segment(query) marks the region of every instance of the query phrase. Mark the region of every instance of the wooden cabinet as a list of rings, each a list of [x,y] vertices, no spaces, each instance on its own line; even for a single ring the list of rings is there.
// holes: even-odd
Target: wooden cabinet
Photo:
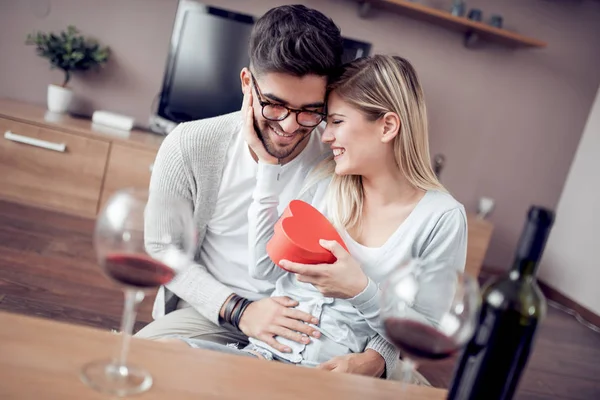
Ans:
[[[105,180],[100,203],[100,209],[111,195],[117,190],[126,187],[131,187],[147,189],[149,184],[153,164],[156,156],[156,152],[145,150],[132,148],[119,144],[113,144],[108,161]]]
[[[63,115],[49,114],[44,107],[0,98],[0,198],[82,216],[94,218],[102,205],[111,194],[118,189],[130,186],[147,189],[151,173],[150,168],[164,137],[142,131],[120,132],[92,125],[90,120]]]
[[[0,191],[5,197],[29,204],[62,210],[75,214],[87,216],[95,215],[104,176],[104,172],[109,150],[109,143],[89,138],[65,133],[28,124],[0,118],[0,131],[2,135],[0,143]]]
[[[475,214],[467,213],[467,219],[468,237],[467,254],[465,272],[474,277],[478,276],[484,261],[485,256],[487,252],[493,231],[493,225],[490,221],[479,218]]]

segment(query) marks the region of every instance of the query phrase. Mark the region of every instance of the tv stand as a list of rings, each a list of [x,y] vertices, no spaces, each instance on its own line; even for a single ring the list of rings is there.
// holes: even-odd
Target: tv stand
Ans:
[[[163,118],[155,114],[150,116],[149,121],[149,129],[153,132],[157,134],[163,135],[165,136],[169,134],[178,124],[172,121]]]
[[[86,217],[94,218],[105,202],[116,190],[126,187],[148,188],[152,166],[158,149],[164,137],[140,130],[120,131],[95,125],[88,119],[75,117],[65,114],[54,114],[47,111],[45,107],[8,99],[0,99],[0,197],[8,200]]]

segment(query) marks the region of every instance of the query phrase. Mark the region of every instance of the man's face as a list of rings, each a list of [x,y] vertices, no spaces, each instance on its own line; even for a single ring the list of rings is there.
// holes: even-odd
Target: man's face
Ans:
[[[264,73],[250,77],[250,81],[253,98],[254,122],[256,131],[269,154],[281,160],[289,161],[303,150],[310,134],[318,124],[325,107],[326,77],[311,75],[300,77],[282,73]],[[301,113],[289,112],[286,108],[305,111]],[[288,114],[284,119],[277,121],[272,119],[279,119]]]

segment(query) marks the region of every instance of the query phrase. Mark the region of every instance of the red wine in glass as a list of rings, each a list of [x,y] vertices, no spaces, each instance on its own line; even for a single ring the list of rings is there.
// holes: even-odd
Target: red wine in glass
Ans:
[[[420,360],[439,360],[450,357],[461,349],[474,331],[479,308],[479,287],[475,278],[462,272],[462,268],[452,268],[441,261],[414,258],[399,266],[390,274],[382,288],[381,305],[381,314],[387,338],[400,349],[402,358],[401,369],[403,383],[413,383],[412,374]],[[431,293],[439,293],[434,299]]]
[[[100,392],[119,397],[145,392],[152,387],[153,380],[149,371],[128,361],[129,349],[138,306],[143,300],[147,291],[169,283],[177,273],[181,272],[189,266],[194,257],[196,246],[196,229],[193,219],[193,206],[190,200],[171,193],[132,188],[124,188],[116,191],[107,201],[97,217],[94,232],[94,249],[103,274],[109,279],[117,283],[124,293],[125,300],[122,317],[118,352],[109,358],[94,360],[83,365],[80,371],[80,379],[88,386]]]
[[[155,288],[165,284],[171,281],[175,275],[175,271],[161,262],[151,257],[139,254],[113,253],[106,256],[104,262],[104,268],[109,277],[118,282],[126,286],[141,290]]]
[[[407,353],[414,360],[422,359],[439,360],[450,357],[461,347],[451,338],[445,335],[431,326],[414,320],[392,317],[385,319],[384,324],[389,340],[403,352]]]

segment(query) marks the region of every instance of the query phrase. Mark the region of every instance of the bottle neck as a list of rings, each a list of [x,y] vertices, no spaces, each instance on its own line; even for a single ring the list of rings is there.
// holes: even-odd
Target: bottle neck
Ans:
[[[534,280],[536,277],[537,269],[539,262],[528,259],[519,259],[518,257],[515,261],[511,269],[510,274],[511,279],[516,280]]]
[[[525,225],[520,238],[515,256],[515,260],[510,274],[511,279],[531,280],[534,279],[553,221],[553,213],[547,210],[538,207],[534,207],[529,211],[528,219]]]

